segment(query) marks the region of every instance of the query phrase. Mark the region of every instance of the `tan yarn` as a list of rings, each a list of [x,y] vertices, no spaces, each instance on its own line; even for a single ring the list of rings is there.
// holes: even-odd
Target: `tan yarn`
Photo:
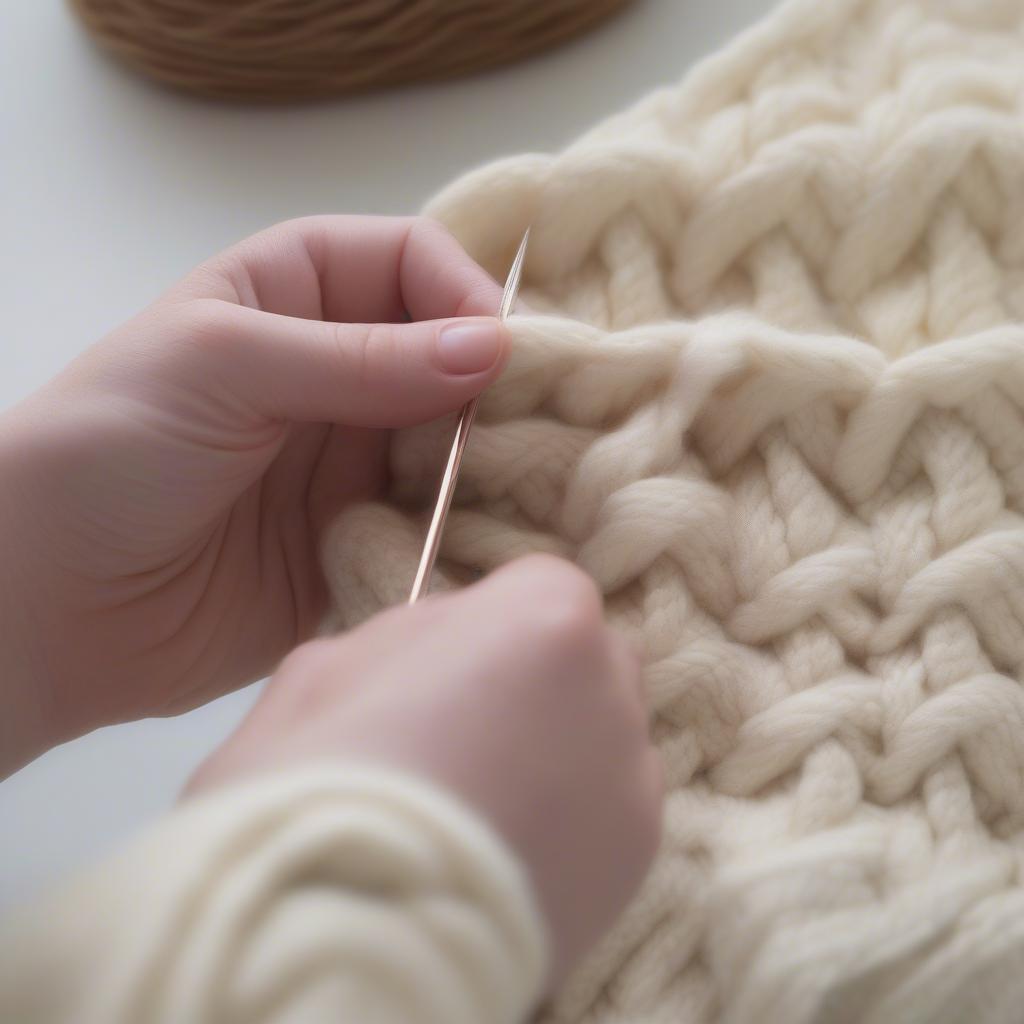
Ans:
[[[373,87],[455,76],[517,59],[567,39],[624,7],[631,0],[226,0],[70,0],[71,5],[98,42],[131,66],[164,83],[206,95],[237,99],[289,99],[349,93]]]
[[[643,645],[654,725],[670,786],[663,853],[639,898],[550,1009],[549,1020],[601,1022],[1020,1022],[1024,1012],[1024,376],[1024,5],[1012,0],[794,0],[686,78],[595,129],[559,156],[517,156],[466,176],[429,207],[499,276],[527,222],[533,225],[523,298],[542,316],[514,318],[515,354],[508,372],[485,398],[442,554],[448,579],[459,582],[530,550],[558,551],[580,562],[601,584],[611,617]],[[355,510],[338,523],[326,553],[339,615],[349,623],[405,596],[423,531],[398,506],[430,499],[451,427],[447,424],[401,433],[393,447],[394,503]]]

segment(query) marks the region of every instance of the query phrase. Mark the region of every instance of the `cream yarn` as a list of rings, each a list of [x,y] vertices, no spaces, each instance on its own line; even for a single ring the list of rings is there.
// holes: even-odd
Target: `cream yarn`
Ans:
[[[542,316],[517,317],[513,365],[485,399],[443,551],[443,571],[456,583],[527,551],[552,550],[574,558],[600,581],[611,616],[643,644],[654,722],[670,782],[664,850],[641,896],[548,1012],[552,1020],[606,1022],[995,1022],[1024,1020],[1024,517],[1024,4],[1019,0],[793,0],[684,80],[601,125],[560,155],[512,157],[464,177],[429,207],[498,276],[527,223],[533,224],[523,299]],[[350,623],[405,595],[423,530],[400,506],[430,500],[451,424],[402,433],[393,448],[394,503],[355,510],[337,524],[326,552],[340,618]]]

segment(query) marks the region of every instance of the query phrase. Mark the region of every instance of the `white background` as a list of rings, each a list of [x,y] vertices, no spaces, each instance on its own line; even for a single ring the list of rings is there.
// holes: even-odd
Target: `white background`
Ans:
[[[411,213],[450,179],[472,166],[507,153],[556,150],[603,116],[621,109],[653,87],[677,80],[689,66],[774,6],[770,0],[644,0],[588,36],[513,67],[455,82],[284,109],[258,109],[208,103],[163,91],[114,66],[93,50],[59,0],[11,0],[0,5],[0,180],[4,236],[0,248],[0,410],[17,401],[93,340],[140,308],[192,265],[248,233],[281,219],[316,212]],[[256,696],[252,687],[185,716],[105,729],[50,752],[0,785],[0,907],[9,905],[104,849],[170,804],[191,767],[230,729]]]

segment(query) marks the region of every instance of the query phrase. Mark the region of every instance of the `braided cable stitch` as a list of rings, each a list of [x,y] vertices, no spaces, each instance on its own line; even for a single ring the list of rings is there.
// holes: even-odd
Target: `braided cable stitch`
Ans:
[[[660,90],[556,155],[513,157],[466,175],[428,207],[498,277],[528,222],[533,226],[523,299],[538,314],[513,318],[515,353],[504,378],[485,396],[442,552],[442,585],[454,586],[523,553],[545,549],[577,560],[601,585],[610,617],[643,647],[654,727],[669,779],[664,849],[642,893],[545,1014],[557,1022],[1017,1022],[1024,1018],[1024,242],[1024,4],[1013,0],[792,0],[674,87]],[[433,424],[396,437],[391,501],[351,510],[334,525],[324,552],[340,622],[351,623],[404,598],[422,539],[422,521],[403,509],[430,503],[451,424]]]

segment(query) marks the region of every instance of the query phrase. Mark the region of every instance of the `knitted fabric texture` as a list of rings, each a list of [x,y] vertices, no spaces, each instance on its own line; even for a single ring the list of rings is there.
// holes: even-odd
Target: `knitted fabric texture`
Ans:
[[[528,551],[553,551],[577,561],[599,581],[610,617],[642,646],[654,729],[669,780],[663,851],[643,890],[617,926],[544,1013],[549,1020],[580,1022],[1018,1022],[1024,1013],[1024,517],[1024,4],[1008,0],[793,0],[688,76],[593,130],[560,155],[511,157],[463,177],[428,207],[499,278],[527,224],[533,226],[522,299],[535,314],[513,317],[514,355],[507,373],[485,396],[443,546],[438,586],[454,586]],[[406,596],[452,423],[402,432],[392,451],[393,492],[387,503],[351,510],[334,527],[324,551],[340,622],[350,624]]]

